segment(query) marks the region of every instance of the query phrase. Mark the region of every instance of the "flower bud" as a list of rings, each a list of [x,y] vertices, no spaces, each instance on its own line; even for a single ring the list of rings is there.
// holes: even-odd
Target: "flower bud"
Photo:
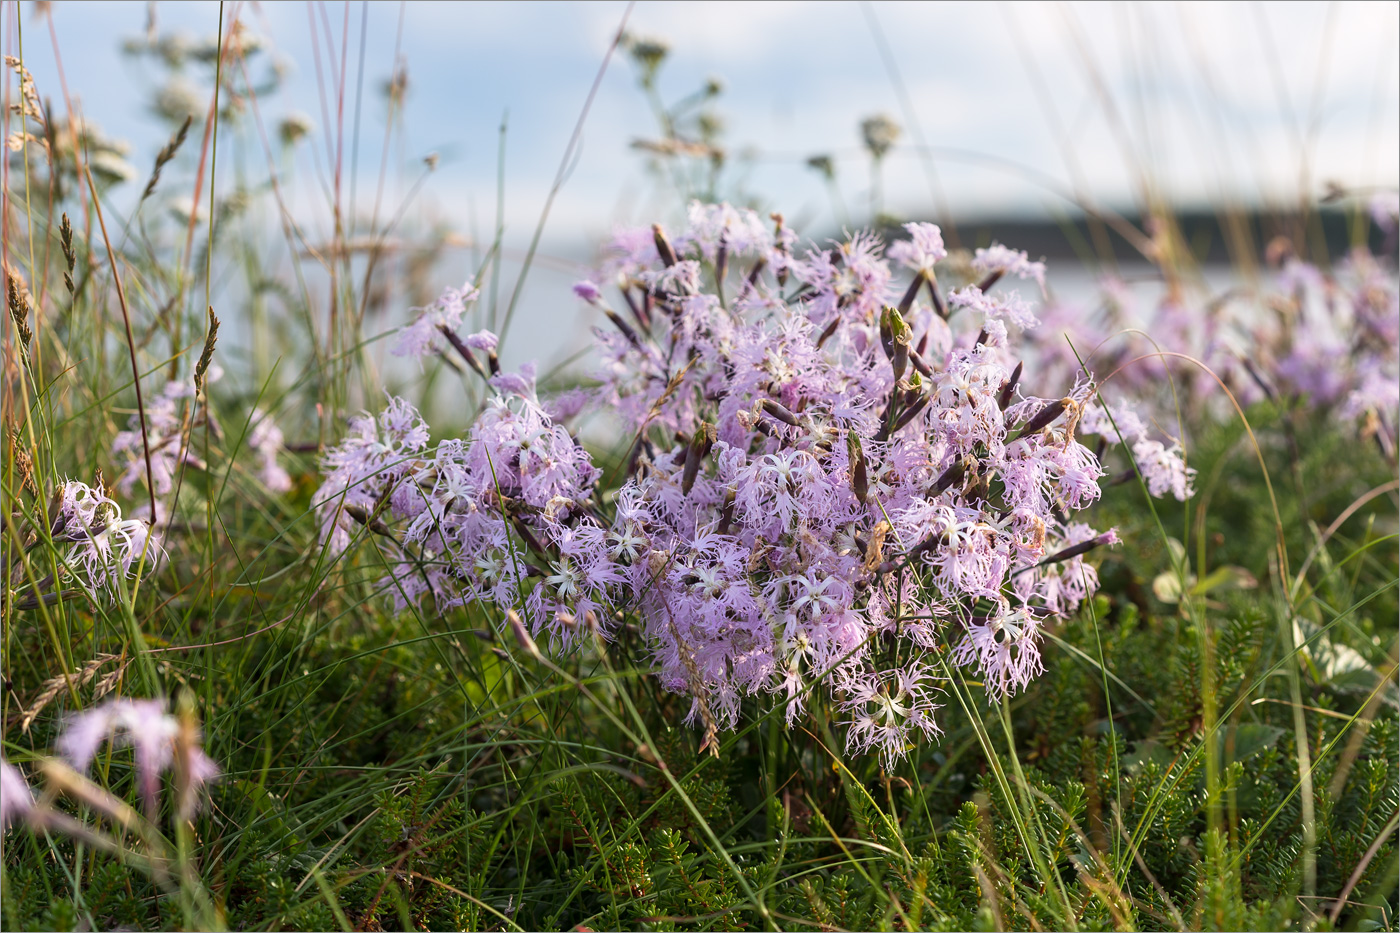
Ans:
[[[1121,542],[1115,528],[1110,530],[1091,539],[1063,549],[1043,559],[1037,566],[1043,566],[1068,560],[1074,557],[1079,556],[1104,545],[1113,545]]]
[[[932,490],[934,495],[941,493],[960,481],[966,471],[967,464],[965,460],[957,460],[942,472],[935,482]]]
[[[1001,387],[998,398],[999,408],[1004,411],[1008,405],[1020,380],[1023,369],[1023,362],[1019,360],[1011,375]]]
[[[707,457],[717,438],[715,426],[703,421],[692,436],[687,449],[681,488],[685,494],[689,494],[693,486],[703,460]]]
[[[866,504],[868,493],[868,476],[865,456],[858,436],[855,431],[848,431],[847,436],[848,452],[850,463],[852,489],[857,498],[862,504]]]
[[[773,418],[790,426],[796,427],[801,426],[797,415],[773,399],[765,398],[760,403],[762,410]]]
[[[882,346],[891,363],[896,381],[902,378],[908,363],[910,345],[912,341],[912,332],[897,309],[886,305],[882,313],[880,323],[880,333]]]
[[[1045,406],[1025,424],[1021,435],[1028,436],[1048,426],[1063,414],[1066,408],[1074,400],[1067,398],[1063,398]]]
[[[507,613],[507,622],[517,642],[524,651],[536,659],[540,659],[542,655],[534,640],[525,626],[522,619],[514,609],[509,609]]]
[[[653,224],[652,229],[655,244],[662,262],[668,268],[675,265],[678,260],[674,249],[660,224]]]

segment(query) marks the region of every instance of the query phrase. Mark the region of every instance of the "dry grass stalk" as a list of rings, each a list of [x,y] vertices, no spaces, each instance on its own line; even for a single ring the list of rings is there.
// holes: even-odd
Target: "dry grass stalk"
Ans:
[[[76,291],[72,276],[75,267],[76,257],[73,245],[73,228],[66,212],[62,214],[60,229],[60,244],[65,259],[66,269],[64,276],[65,285],[71,296]]]
[[[202,397],[205,377],[216,345],[220,321],[213,311],[212,307],[208,307],[208,328],[204,345],[201,355],[194,372],[194,381],[197,393]]]
[[[142,202],[156,190],[163,167],[172,160],[186,139],[193,117],[187,116],[181,126],[163,148],[157,154],[151,176],[141,197]]]
[[[8,280],[8,308],[23,347],[28,350],[32,341],[32,333],[28,324],[29,310],[29,303],[27,299],[27,290],[15,275],[10,274]]]
[[[101,668],[109,662],[118,659],[120,655],[110,654],[99,654],[71,674],[65,673],[44,681],[41,690],[21,716],[21,731],[27,734],[32,723],[37,717],[65,688],[76,690],[91,682]],[[94,699],[99,699],[114,688],[130,662],[124,662],[115,670],[104,676],[97,686]]]
[[[673,637],[678,645],[680,659],[685,670],[690,689],[698,706],[704,729],[704,739],[700,747],[701,753],[708,749],[712,757],[719,758],[719,732],[716,719],[708,701],[708,689],[693,657],[689,644],[683,637],[673,620],[667,619]]]
[[[41,494],[34,475],[32,454],[24,443],[17,426],[7,414],[6,424],[9,447],[8,451],[20,480],[19,485],[21,489],[29,490],[36,498]]]

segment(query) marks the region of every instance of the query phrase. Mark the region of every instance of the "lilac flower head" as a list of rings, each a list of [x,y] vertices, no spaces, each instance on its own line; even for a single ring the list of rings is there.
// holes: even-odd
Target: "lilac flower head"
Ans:
[[[1014,292],[995,296],[983,294],[977,285],[970,285],[950,293],[949,302],[953,308],[966,308],[982,314],[989,318],[1007,321],[1022,329],[1032,329],[1040,323],[1030,307]]]
[[[133,577],[143,561],[148,571],[156,566],[164,555],[160,542],[152,533],[152,526],[143,519],[124,519],[117,503],[99,491],[79,481],[66,481],[61,489],[57,516],[51,532],[56,540],[73,544],[67,556],[67,564],[79,582],[92,592],[117,593],[119,577]]]
[[[180,401],[195,394],[192,384],[170,380],[158,395],[145,401],[145,438],[143,442],[141,414],[134,414],[129,417],[127,430],[118,433],[113,441],[112,452],[125,462],[116,483],[123,495],[129,496],[138,482],[147,478],[147,450],[149,450],[150,472],[156,496],[164,496],[172,491],[174,478],[181,461],[197,466],[203,466],[186,448]]]
[[[990,247],[977,249],[972,264],[974,269],[985,275],[999,272],[1004,275],[1015,276],[1022,279],[1034,279],[1039,285],[1043,293],[1045,286],[1045,263],[1030,261],[1026,252],[1013,250],[998,243],[993,243]]]
[[[692,201],[687,208],[688,229],[677,245],[683,248],[692,247],[707,261],[716,261],[722,244],[727,254],[738,255],[764,253],[772,247],[774,240],[773,234],[754,211],[735,207],[725,203],[713,204]]]
[[[469,348],[489,353],[494,352],[498,344],[498,336],[490,331],[482,330],[469,335],[463,341]]]
[[[348,547],[354,526],[349,509],[372,511],[408,477],[413,458],[424,450],[429,438],[427,427],[415,409],[401,398],[391,397],[387,408],[378,418],[362,415],[350,419],[350,435],[326,454],[321,468],[326,480],[311,502],[320,517],[322,540],[334,555]]]
[[[932,273],[935,264],[942,261],[947,255],[940,228],[936,225],[928,223],[908,223],[903,226],[910,235],[910,239],[896,241],[889,246],[887,253],[889,258],[898,262],[911,271],[923,273]]]
[[[1113,443],[1123,442],[1131,450],[1138,469],[1153,496],[1160,497],[1169,493],[1179,501],[1185,501],[1195,495],[1193,486],[1196,470],[1186,465],[1183,451],[1179,443],[1174,442],[1169,446],[1150,437],[1147,427],[1137,415],[1123,405],[1114,406],[1111,419],[1107,410],[1095,402],[1084,405],[1079,425],[1081,432],[1091,435],[1096,434]]]
[[[421,358],[445,350],[444,333],[455,333],[461,325],[468,306],[477,299],[478,290],[468,283],[460,288],[449,287],[430,305],[415,310],[417,314],[413,321],[401,330],[397,341],[391,351],[394,355]]]
[[[592,282],[587,280],[583,280],[578,282],[573,286],[573,290],[576,296],[590,303],[595,303],[601,300],[602,294],[601,290]]]

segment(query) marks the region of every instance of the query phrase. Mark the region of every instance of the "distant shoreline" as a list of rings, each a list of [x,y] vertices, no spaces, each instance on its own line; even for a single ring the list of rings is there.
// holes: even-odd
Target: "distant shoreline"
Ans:
[[[1250,209],[1231,214],[1197,207],[1176,210],[1172,217],[1198,264],[1231,264],[1244,258],[1236,253],[1246,251],[1254,262],[1263,262],[1269,242],[1282,235],[1296,243],[1306,238],[1306,254],[1315,257],[1320,245],[1330,258],[1348,253],[1358,231],[1363,231],[1370,249],[1377,254],[1395,250],[1393,240],[1387,248],[1385,236],[1365,213],[1329,207],[1307,214]],[[1032,257],[1051,259],[1104,259],[1102,248],[1106,242],[1115,262],[1141,261],[1142,257],[1123,235],[1081,213],[1058,218],[1019,215],[955,218],[957,237],[965,248],[984,246],[995,240],[1027,251]],[[897,223],[886,220],[881,232],[889,240],[904,236]],[[1143,231],[1147,225],[1141,213],[1118,214],[1135,228]],[[1247,246],[1232,252],[1226,226],[1232,230],[1235,241]],[[939,221],[931,216],[908,219]]]

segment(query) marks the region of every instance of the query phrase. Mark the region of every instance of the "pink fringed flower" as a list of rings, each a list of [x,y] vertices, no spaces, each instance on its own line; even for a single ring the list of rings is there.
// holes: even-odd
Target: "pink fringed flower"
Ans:
[[[198,747],[197,736],[182,735],[183,727],[175,717],[166,712],[166,703],[161,700],[135,700],[117,698],[93,709],[72,715],[56,743],[57,749],[76,770],[85,771],[105,741],[133,748],[140,790],[148,813],[154,813],[160,776],[175,764],[178,752],[184,760],[180,762],[185,790],[181,804],[182,815],[190,816],[198,799],[197,791],[219,775],[219,767]]]
[[[455,334],[461,325],[468,306],[477,298],[478,290],[469,283],[459,288],[448,288],[431,304],[423,308],[413,309],[418,313],[412,322],[401,330],[391,353],[421,359],[445,349],[445,333]]]

